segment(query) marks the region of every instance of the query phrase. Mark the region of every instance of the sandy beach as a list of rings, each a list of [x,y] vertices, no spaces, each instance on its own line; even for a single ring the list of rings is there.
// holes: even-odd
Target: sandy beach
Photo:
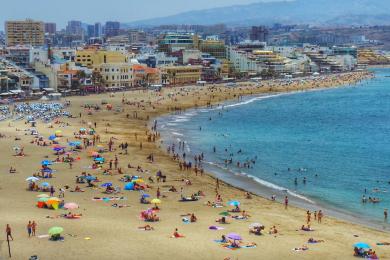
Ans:
[[[246,198],[245,192],[220,181],[217,191],[223,200],[221,209],[205,205],[208,201],[216,202],[216,180],[206,173],[196,175],[194,170],[180,170],[178,161],[167,154],[158,134],[150,129],[154,119],[161,115],[173,112],[179,113],[188,108],[216,105],[227,100],[235,100],[242,95],[317,89],[351,84],[372,76],[365,71],[324,77],[320,79],[291,82],[263,82],[260,87],[248,82],[234,88],[215,85],[179,87],[164,89],[160,92],[143,90],[120,93],[67,98],[72,118],[59,118],[51,127],[38,119],[36,129],[45,141],[58,130],[62,130],[62,137],[58,140],[59,144],[68,147],[67,143],[74,140],[80,128],[94,128],[100,139],[95,144],[69,155],[76,160],[71,164],[59,162],[49,166],[54,170],[53,177],[39,181],[50,183],[56,189],[55,196],[59,195],[59,188],[65,189],[64,202],[76,202],[80,207],[71,211],[82,216],[78,219],[69,219],[60,216],[70,211],[62,209],[55,210],[37,207],[37,196],[43,192],[28,191],[26,178],[41,170],[41,160],[57,160],[51,145],[41,146],[31,141],[36,140],[30,133],[31,125],[22,120],[0,122],[0,133],[6,137],[0,138],[0,206],[1,212],[0,225],[3,229],[0,241],[0,259],[9,259],[5,230],[6,224],[10,224],[14,241],[10,241],[12,259],[28,259],[33,255],[38,255],[40,259],[218,259],[353,259],[353,245],[358,242],[369,243],[380,259],[390,259],[390,246],[376,244],[390,241],[388,233],[329,217],[326,210],[321,224],[315,221],[313,215],[310,224],[313,231],[300,230],[302,225],[307,225],[306,210],[290,206],[286,209],[283,204],[253,195],[251,199]],[[140,203],[140,192],[123,190],[126,182],[118,181],[125,175],[139,175],[148,186],[144,192],[151,195],[149,199],[155,199],[159,190],[161,203],[156,214],[160,220],[156,222],[146,222],[140,218],[140,212],[154,206]],[[251,216],[246,219],[226,218],[229,224],[215,223],[221,212],[234,209],[226,203],[232,200],[241,202],[240,208]],[[238,233],[242,238],[242,248],[232,250],[215,241],[230,233]],[[100,155],[106,159],[101,169],[92,169],[93,160],[89,154],[97,149],[98,144],[107,151]],[[101,181],[94,183],[96,187],[87,187],[87,183],[81,184],[76,183],[76,176],[80,176],[82,172],[96,176]],[[64,241],[50,241],[46,235],[52,226],[62,226]],[[122,189],[119,194],[104,194],[105,188],[100,185],[111,182]],[[262,223],[265,227],[260,236],[248,233],[251,223]],[[28,238],[27,227],[28,221],[35,221],[37,225],[36,237]],[[198,201],[180,202],[181,194],[187,197],[200,191],[203,195]],[[116,156],[122,175],[116,169],[104,171]],[[186,223],[182,220],[188,213],[196,215],[197,221],[193,223]],[[92,199],[113,196],[122,197],[126,199],[110,201]],[[23,147],[24,156],[15,156],[14,146]],[[166,178],[166,182],[157,182],[156,174],[159,170]],[[153,231],[145,231],[137,228],[148,224],[153,227]],[[184,238],[171,238],[175,228]],[[308,243],[309,238],[325,241],[313,244]],[[277,234],[268,234],[273,225],[278,230]],[[78,185],[85,192],[70,192]],[[209,226],[219,226],[222,230],[210,230]],[[123,143],[129,144],[125,150],[118,147]],[[10,167],[14,167],[17,173],[9,173]],[[178,192],[168,191],[173,185]],[[108,151],[111,139],[113,152]],[[86,135],[91,141],[94,135]],[[308,246],[308,251],[299,249]],[[231,216],[242,215],[231,212]],[[99,111],[93,108],[99,105]],[[147,158],[153,156],[153,162]]]

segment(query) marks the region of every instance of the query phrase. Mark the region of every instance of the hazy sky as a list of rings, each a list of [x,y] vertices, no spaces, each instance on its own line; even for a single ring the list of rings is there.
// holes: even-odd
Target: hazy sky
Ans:
[[[69,20],[81,20],[88,23],[92,23],[98,21],[114,20],[124,22],[170,15],[189,10],[203,9],[215,7],[258,2],[263,0],[60,0],[1,0],[0,15],[0,30],[2,30],[6,20],[31,18],[48,22],[56,22],[58,27],[62,29]]]

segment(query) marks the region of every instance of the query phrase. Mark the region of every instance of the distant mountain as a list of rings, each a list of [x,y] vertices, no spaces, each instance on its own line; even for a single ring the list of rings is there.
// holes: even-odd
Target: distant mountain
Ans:
[[[149,26],[173,24],[187,24],[208,25],[222,23],[230,25],[248,25],[259,24],[270,25],[275,23],[290,24],[309,24],[318,25],[322,24],[355,25],[390,25],[390,0],[293,0],[291,1],[262,2],[246,5],[240,5],[180,13],[176,15],[152,19],[138,21],[126,24],[124,26]]]

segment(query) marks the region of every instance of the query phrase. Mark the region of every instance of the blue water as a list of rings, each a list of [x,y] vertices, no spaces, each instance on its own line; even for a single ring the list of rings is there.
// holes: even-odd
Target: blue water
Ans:
[[[186,154],[205,153],[206,161],[218,164],[220,168],[225,168],[224,159],[230,158],[229,154],[234,153],[233,164],[227,165],[225,174],[240,173],[256,177],[258,181],[276,189],[286,189],[309,200],[331,206],[373,221],[383,221],[383,209],[390,207],[390,78],[385,76],[390,74],[390,69],[375,70],[376,78],[353,86],[315,91],[256,98],[249,97],[241,101],[225,104],[224,109],[202,109],[192,110],[180,115],[170,115],[160,119],[160,130],[167,143],[172,143],[178,140],[185,140],[187,144]],[[370,196],[380,198],[381,202],[377,204],[370,203],[362,204],[361,199],[366,189],[366,198]],[[249,159],[255,159],[255,164],[250,169],[235,166],[237,161],[243,162]],[[378,188],[381,192],[373,192],[373,188]],[[296,177],[299,184],[293,183]],[[303,184],[304,176],[308,181]],[[215,145],[216,153],[212,152]],[[241,154],[236,153],[241,149]]]

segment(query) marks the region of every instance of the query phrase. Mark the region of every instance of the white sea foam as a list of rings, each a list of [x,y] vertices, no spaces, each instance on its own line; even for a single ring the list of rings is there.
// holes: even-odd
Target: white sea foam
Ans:
[[[186,122],[190,120],[187,118],[178,118],[173,121],[175,122]]]
[[[174,135],[179,136],[183,136],[183,134],[176,132],[170,132]]]
[[[259,100],[267,99],[276,97],[286,95],[291,93],[278,93],[280,94],[267,95],[255,97],[244,101],[232,104],[221,106],[217,107],[216,109],[228,108],[240,106],[252,103]]]

